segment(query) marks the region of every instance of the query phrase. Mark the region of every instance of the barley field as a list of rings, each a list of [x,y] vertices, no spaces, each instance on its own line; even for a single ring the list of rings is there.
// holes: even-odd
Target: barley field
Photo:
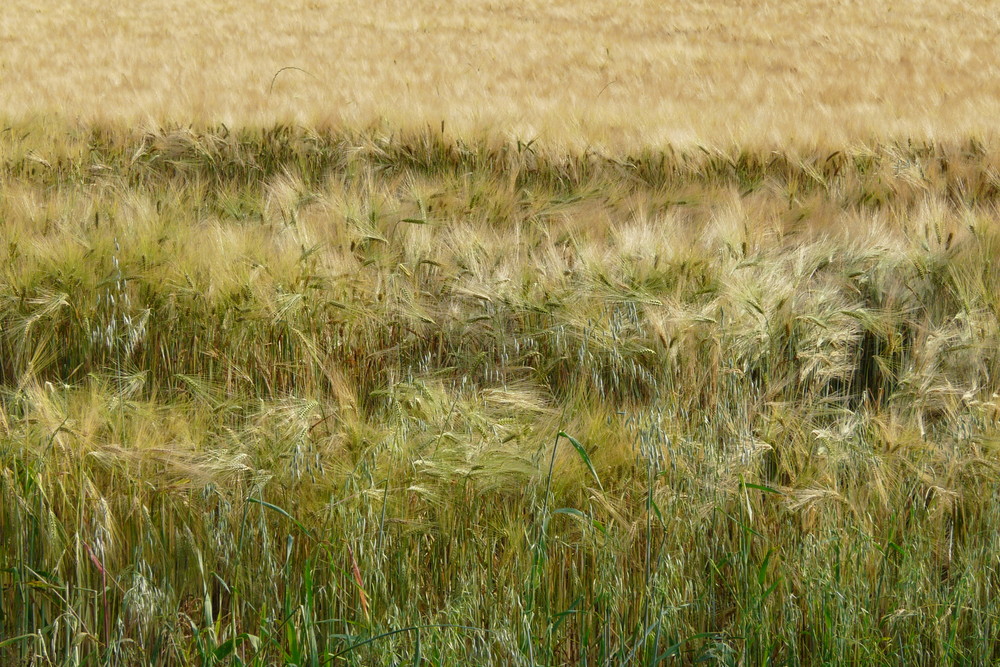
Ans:
[[[665,665],[994,665],[1000,658],[1000,149],[994,126],[1000,110],[1000,10],[987,3],[649,2],[250,2],[142,0],[127,4],[11,0],[0,15],[0,665]]]

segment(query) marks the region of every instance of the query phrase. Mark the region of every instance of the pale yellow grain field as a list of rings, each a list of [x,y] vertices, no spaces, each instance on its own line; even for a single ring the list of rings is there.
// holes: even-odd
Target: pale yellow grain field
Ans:
[[[285,122],[402,128],[445,125],[452,133],[489,132],[550,142],[611,148],[673,144],[839,145],[885,138],[944,139],[974,135],[989,140],[1000,116],[1000,3],[978,1],[656,0],[380,0],[129,0],[6,0],[0,13],[0,114],[10,119],[53,114],[75,121],[180,122],[243,124]]]

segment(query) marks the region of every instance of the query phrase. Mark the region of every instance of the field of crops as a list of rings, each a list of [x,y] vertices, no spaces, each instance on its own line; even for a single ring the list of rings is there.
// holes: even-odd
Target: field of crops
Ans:
[[[276,123],[365,127],[378,122],[391,132],[441,128],[468,136],[483,131],[510,139],[619,151],[694,144],[787,150],[789,141],[836,150],[875,139],[951,141],[995,133],[1000,110],[1000,7],[988,2],[898,0],[891,2],[792,0],[135,0],[122,4],[99,0],[6,0],[0,20],[0,117],[34,118],[41,114],[85,122],[121,120],[136,126],[190,123],[269,126]]]
[[[139,1],[116,7],[90,0],[10,2],[0,15],[0,665],[350,665],[995,664],[1000,657],[1000,188],[998,10],[949,2],[575,2]]]
[[[3,138],[0,400],[0,614],[5,659],[39,663],[294,664],[414,662],[496,664],[628,663],[704,657],[723,662],[990,662],[997,654],[997,496],[1000,249],[998,167],[980,145],[892,146],[827,155],[679,152],[617,157],[542,153],[524,145],[449,143],[429,134],[389,138],[283,129],[237,133],[65,131],[19,126]]]

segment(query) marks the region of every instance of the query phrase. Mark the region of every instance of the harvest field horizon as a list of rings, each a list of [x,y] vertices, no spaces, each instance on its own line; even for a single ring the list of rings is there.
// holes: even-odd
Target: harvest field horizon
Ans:
[[[0,665],[632,665],[995,664],[1000,657],[1000,192],[998,9],[957,3],[679,2],[310,2],[140,1],[120,7],[80,0],[65,6],[13,0],[0,17]]]
[[[988,3],[912,0],[888,3],[757,0],[752,2],[632,0],[613,4],[603,0],[380,0],[296,0],[287,3],[223,0],[140,0],[116,7],[100,0],[38,1],[10,0],[0,18],[0,116],[16,121],[56,117],[70,123],[125,123],[133,127],[197,126],[262,127],[284,124],[362,129],[381,124],[393,131],[420,131],[442,125],[455,137],[471,141],[485,132],[513,142],[538,140],[550,147],[620,152],[693,146],[786,149],[792,144],[840,150],[877,141],[951,142],[962,139],[996,140],[1000,108],[1000,68],[994,47],[1000,34],[1000,11]]]

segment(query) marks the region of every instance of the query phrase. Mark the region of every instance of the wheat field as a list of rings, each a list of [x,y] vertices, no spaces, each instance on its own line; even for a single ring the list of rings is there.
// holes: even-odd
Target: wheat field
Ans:
[[[789,141],[835,147],[877,139],[946,140],[959,137],[993,138],[1000,105],[1000,78],[995,45],[1000,33],[1000,8],[993,3],[911,0],[889,3],[760,0],[755,2],[654,0],[456,1],[263,0],[141,0],[117,6],[99,0],[41,1],[8,0],[0,19],[0,111],[18,118],[50,113],[77,122],[121,120],[131,123],[329,124],[359,128],[381,123],[391,130],[441,126],[462,136],[483,132],[580,148],[592,145],[615,150],[696,144],[786,147]]]
[[[1000,151],[995,140],[998,10],[987,3],[629,2],[286,3],[146,0],[120,6],[76,0],[63,7],[12,0],[0,13],[0,665],[668,665],[994,665],[1000,656]]]

